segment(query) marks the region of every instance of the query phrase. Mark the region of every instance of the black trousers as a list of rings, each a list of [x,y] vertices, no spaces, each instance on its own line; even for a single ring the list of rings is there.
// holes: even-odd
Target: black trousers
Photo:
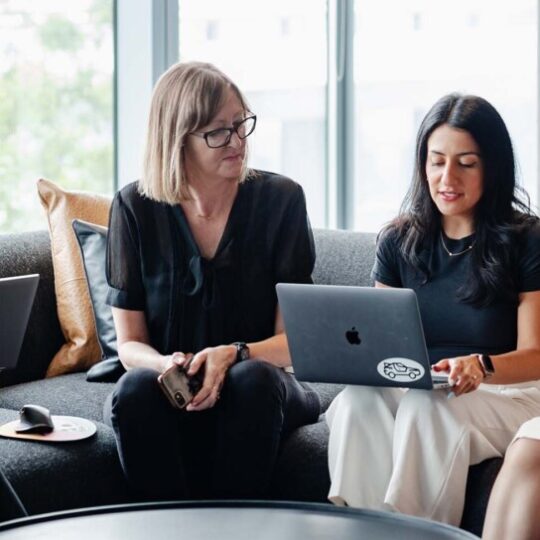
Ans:
[[[263,361],[249,360],[234,365],[227,373],[219,402],[211,409],[199,412],[178,411],[171,406],[157,383],[157,372],[149,369],[134,369],[127,372],[117,383],[105,415],[114,428],[121,464],[130,485],[146,500],[198,498],[263,498],[267,495],[281,440],[296,427],[316,421],[320,413],[319,397],[308,385],[299,383],[292,375]]]

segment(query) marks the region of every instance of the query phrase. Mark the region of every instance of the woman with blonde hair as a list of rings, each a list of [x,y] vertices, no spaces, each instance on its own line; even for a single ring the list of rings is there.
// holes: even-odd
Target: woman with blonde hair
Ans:
[[[116,193],[111,210],[107,257],[108,301],[112,308],[118,338],[119,356],[127,371],[114,388],[110,417],[116,436],[122,466],[129,483],[146,498],[261,497],[267,495],[280,442],[294,427],[317,420],[320,407],[317,394],[283,369],[291,363],[275,292],[277,282],[310,283],[315,256],[302,187],[284,176],[247,169],[247,137],[253,133],[257,122],[241,92],[230,79],[211,64],[194,62],[173,65],[157,82],[152,99],[142,180],[128,185]],[[202,379],[202,386],[185,410],[172,408],[158,384],[158,376],[176,363]]]

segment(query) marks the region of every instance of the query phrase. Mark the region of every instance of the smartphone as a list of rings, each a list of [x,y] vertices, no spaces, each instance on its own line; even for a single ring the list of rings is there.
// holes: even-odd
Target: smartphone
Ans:
[[[178,365],[174,365],[158,376],[158,381],[163,391],[173,407],[180,409],[185,408],[193,398],[192,390],[190,386],[190,381],[184,369]]]
[[[172,406],[179,409],[183,409],[191,402],[193,398],[199,391],[202,386],[204,375],[204,368],[193,376],[188,376],[185,368],[178,365],[174,365],[158,376],[158,382]]]

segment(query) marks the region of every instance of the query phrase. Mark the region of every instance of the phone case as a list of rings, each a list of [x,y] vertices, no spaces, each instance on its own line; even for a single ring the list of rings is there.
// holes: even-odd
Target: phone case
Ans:
[[[190,382],[184,370],[177,365],[173,365],[158,377],[158,381],[164,393],[174,408],[182,409],[186,407],[192,399],[193,395],[190,389]]]

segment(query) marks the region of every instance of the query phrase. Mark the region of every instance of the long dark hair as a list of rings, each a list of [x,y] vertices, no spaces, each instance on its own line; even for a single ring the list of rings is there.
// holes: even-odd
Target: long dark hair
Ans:
[[[515,163],[511,140],[504,121],[494,107],[484,99],[476,96],[453,93],[439,99],[426,115],[417,134],[415,164],[412,182],[401,208],[399,215],[388,227],[397,231],[402,254],[406,261],[429,280],[430,274],[429,268],[421,256],[422,250],[434,246],[441,231],[441,216],[430,195],[426,174],[427,146],[428,140],[435,129],[442,125],[464,130],[470,134],[479,147],[484,169],[483,193],[475,209],[475,227],[476,239],[471,254],[470,276],[458,291],[458,297],[464,302],[479,306],[486,306],[501,298],[516,300],[516,276],[512,262],[518,246],[519,231],[538,219],[531,212],[528,195],[516,184]]]

